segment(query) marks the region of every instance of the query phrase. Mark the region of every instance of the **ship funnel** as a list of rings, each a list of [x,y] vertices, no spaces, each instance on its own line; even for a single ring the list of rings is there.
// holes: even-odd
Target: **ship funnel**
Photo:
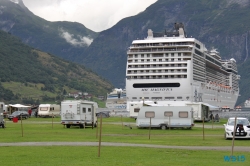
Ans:
[[[153,31],[150,29],[148,29],[148,38],[153,38]]]

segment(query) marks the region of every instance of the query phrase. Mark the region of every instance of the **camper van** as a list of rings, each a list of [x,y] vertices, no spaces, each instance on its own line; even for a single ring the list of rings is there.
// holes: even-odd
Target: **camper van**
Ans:
[[[5,105],[3,102],[0,102],[0,127],[4,128],[5,126],[4,119]]]
[[[61,102],[61,123],[67,127],[68,128],[70,128],[72,126],[80,126],[78,127],[83,128],[86,126],[92,126],[92,124],[95,128],[97,124],[96,110],[98,107],[97,103],[95,102],[83,100],[72,100],[74,101],[68,100],[66,100]]]
[[[38,108],[38,116],[40,117],[44,117],[59,116],[60,114],[60,105],[54,104],[40,104]]]
[[[187,128],[191,129],[194,125],[193,116],[193,111],[192,107],[188,106],[142,106],[136,120],[136,126],[139,128],[147,128],[151,126],[153,128],[160,128],[164,130],[167,128]],[[150,118],[151,120],[151,125],[150,122]]]

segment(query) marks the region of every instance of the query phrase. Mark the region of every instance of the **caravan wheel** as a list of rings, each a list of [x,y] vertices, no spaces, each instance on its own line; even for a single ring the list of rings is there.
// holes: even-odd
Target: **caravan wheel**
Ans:
[[[166,126],[164,125],[162,125],[161,128],[162,130],[166,130]]]

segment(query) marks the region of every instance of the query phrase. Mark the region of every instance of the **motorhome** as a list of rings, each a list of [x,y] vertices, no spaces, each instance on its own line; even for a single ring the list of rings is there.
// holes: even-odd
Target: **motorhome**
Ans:
[[[38,116],[41,117],[47,117],[56,116],[60,116],[60,105],[56,104],[40,104],[38,108]]]
[[[160,128],[164,130],[167,128],[187,128],[191,129],[194,125],[193,114],[193,108],[190,106],[142,106],[136,120],[136,126],[139,128],[147,128],[151,126],[153,128]]]
[[[96,110],[98,107],[97,103],[95,102],[83,100],[66,100],[61,102],[61,124],[65,125],[68,129],[69,128],[72,126],[80,126],[78,127],[83,128],[86,126],[92,126],[92,124],[95,128],[97,124]]]
[[[0,127],[4,128],[5,127],[4,118],[5,104],[2,102],[0,102]]]

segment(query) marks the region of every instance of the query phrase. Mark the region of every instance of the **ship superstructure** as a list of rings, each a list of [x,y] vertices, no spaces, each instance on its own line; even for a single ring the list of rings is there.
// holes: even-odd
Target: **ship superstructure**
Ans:
[[[239,94],[239,86],[238,82],[240,77],[237,73],[237,69],[236,62],[233,58],[228,60],[221,60],[221,57],[217,49],[207,50],[204,44],[192,37],[186,37],[184,27],[182,23],[175,23],[175,31],[171,32],[165,31],[161,33],[155,33],[149,29],[147,38],[143,40],[134,40],[127,53],[126,83],[127,103],[132,102],[146,100],[163,102],[161,101],[179,101],[202,102],[210,104],[219,107],[227,106],[233,109]]]

